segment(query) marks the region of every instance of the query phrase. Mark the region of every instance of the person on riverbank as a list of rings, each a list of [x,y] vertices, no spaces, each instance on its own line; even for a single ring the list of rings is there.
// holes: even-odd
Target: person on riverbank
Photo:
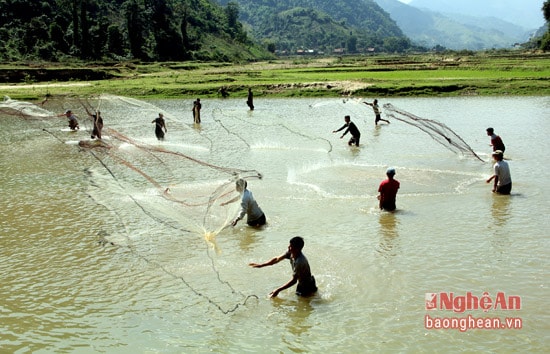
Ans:
[[[200,98],[197,98],[193,103],[193,108],[192,108],[194,123],[196,124],[200,124],[201,122],[200,112],[202,107],[202,105],[200,101]]]
[[[266,224],[266,217],[264,213],[254,198],[253,194],[247,188],[247,184],[246,180],[239,178],[236,182],[236,190],[241,195],[234,198],[227,202],[221,203],[221,206],[223,206],[236,201],[240,198],[241,200],[241,207],[238,215],[231,223],[232,226],[234,226],[247,215],[247,223],[249,226],[256,227],[262,226]]]
[[[390,122],[387,120],[381,118],[381,111],[378,105],[378,101],[377,99],[373,99],[375,100],[371,103],[367,102],[363,102],[363,103],[372,107],[375,114],[375,125],[379,125],[378,124],[379,121],[383,121],[389,124]]]
[[[282,259],[289,259],[293,273],[292,277],[288,282],[272,291],[269,295],[271,298],[276,297],[281,291],[291,287],[297,283],[296,294],[304,297],[313,295],[318,290],[317,288],[315,279],[311,273],[310,267],[307,259],[302,252],[304,245],[304,241],[302,237],[297,236],[292,238],[289,242],[288,250],[283,254],[277,257],[275,257],[263,263],[249,263],[250,267],[259,268],[269,266],[279,263]]]
[[[394,179],[395,173],[396,173],[394,168],[388,168],[386,172],[387,179],[386,179],[380,183],[378,191],[379,193],[378,197],[379,203],[380,210],[393,211],[396,209],[396,195],[400,186],[400,182]]]
[[[225,99],[225,98],[229,97],[229,94],[226,87],[224,86],[222,86],[218,91],[218,96],[222,95],[220,96]]]
[[[69,128],[73,131],[79,130],[79,124],[77,118],[72,112],[72,110],[68,109],[70,110],[66,110],[65,113],[58,115],[59,117],[64,116],[66,116],[68,119]]]
[[[486,182],[489,183],[492,181],[494,181],[492,192],[500,194],[507,195],[511,193],[512,186],[512,182],[510,170],[509,165],[503,158],[503,152],[499,150],[494,151],[492,155],[495,163],[493,167],[494,173]]]
[[[490,138],[490,144],[493,148],[493,152],[497,151],[498,150],[503,152],[503,154],[505,150],[505,146],[500,136],[494,133],[494,129],[490,127],[486,129],[487,134]]]
[[[247,100],[246,102],[251,111],[254,110],[253,98],[253,94],[251,88],[248,88],[248,95]]]
[[[360,142],[360,132],[357,127],[351,120],[350,116],[348,115],[344,116],[345,123],[342,127],[338,129],[333,131],[333,133],[339,132],[340,131],[346,128],[346,129],[340,138],[342,139],[348,132],[352,135],[348,143],[350,146],[354,144],[358,147]]]
[[[155,124],[155,134],[157,138],[159,141],[164,140],[164,136],[167,131],[165,120],[162,113],[161,114],[160,112],[158,117],[151,122]]]

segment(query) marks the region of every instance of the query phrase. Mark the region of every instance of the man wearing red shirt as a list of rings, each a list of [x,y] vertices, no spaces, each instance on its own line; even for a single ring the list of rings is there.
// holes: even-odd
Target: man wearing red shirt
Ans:
[[[394,211],[396,208],[395,200],[396,202],[396,195],[400,185],[399,181],[394,179],[395,172],[395,168],[387,168],[386,174],[388,178],[380,183],[378,191],[380,193],[378,196],[380,209],[388,211]]]
[[[494,147],[493,148],[493,152],[499,150],[503,152],[505,151],[505,146],[500,136],[495,134],[493,128],[487,128],[486,131],[488,136],[490,136],[490,142],[491,140],[490,146]]]

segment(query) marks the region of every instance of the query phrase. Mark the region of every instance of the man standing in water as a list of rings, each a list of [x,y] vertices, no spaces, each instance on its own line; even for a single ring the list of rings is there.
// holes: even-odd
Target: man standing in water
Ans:
[[[360,140],[360,135],[361,135],[358,129],[354,123],[350,121],[350,116],[346,114],[345,119],[345,123],[342,127],[338,129],[333,131],[333,133],[339,132],[345,128],[347,128],[340,138],[343,138],[349,131],[352,136],[349,141],[348,144],[349,145],[355,144],[358,148]]]
[[[201,123],[200,113],[202,106],[200,100],[200,98],[197,98],[193,103],[193,107],[192,109],[194,121],[194,123],[199,124]]]
[[[244,218],[245,214],[247,215],[247,225],[254,227],[258,227],[266,224],[266,218],[264,213],[255,200],[252,193],[247,188],[247,183],[245,179],[239,178],[236,182],[236,191],[240,193],[241,197],[241,207],[240,211],[238,215],[231,223],[232,226],[236,226],[237,223]],[[232,199],[227,202],[221,203],[221,206],[223,206],[236,201],[240,198],[238,197]]]
[[[399,181],[394,179],[395,172],[395,168],[388,168],[386,172],[387,179],[381,182],[378,189],[379,195],[378,194],[379,205],[380,209],[388,211],[394,211],[396,208],[396,195],[400,185]]]
[[[270,297],[276,297],[281,291],[291,287],[292,286],[297,283],[296,294],[300,296],[309,296],[314,294],[317,290],[315,279],[311,274],[310,267],[307,259],[302,252],[304,246],[304,242],[303,238],[296,236],[290,240],[287,252],[277,257],[275,257],[263,263],[251,263],[248,265],[255,268],[259,268],[276,264],[284,259],[289,259],[293,273],[292,279],[283,285],[277,288],[270,293]]]
[[[254,110],[253,98],[253,94],[251,88],[248,88],[248,95],[247,100],[246,102],[250,109],[250,110]]]
[[[92,139],[96,138],[101,139],[101,137],[103,126],[103,120],[101,116],[101,114],[99,110],[97,110],[95,114],[90,112],[86,106],[85,108],[86,112],[92,120],[93,124],[93,128],[91,136],[91,140]]]
[[[375,114],[375,126],[376,124],[377,126],[379,121],[383,121],[389,124],[390,122],[387,120],[381,118],[381,113],[380,109],[378,105],[378,100],[376,99],[374,99],[373,103],[363,102],[363,103],[367,105],[372,106],[373,110]]]
[[[486,129],[487,135],[490,136],[490,146],[492,146],[494,152],[498,150],[502,151],[503,154],[505,150],[505,146],[500,136],[499,136],[494,133],[494,129],[490,127]]]
[[[493,168],[495,173],[485,182],[490,183],[493,179],[494,181],[492,192],[500,194],[507,195],[511,193],[512,186],[512,182],[511,177],[509,166],[507,162],[503,160],[503,152],[499,150],[493,152],[492,156],[495,161]]]
[[[162,113],[159,113],[159,117],[153,120],[152,123],[155,123],[155,134],[158,140],[164,140],[164,136],[167,131],[167,130],[164,118]]]

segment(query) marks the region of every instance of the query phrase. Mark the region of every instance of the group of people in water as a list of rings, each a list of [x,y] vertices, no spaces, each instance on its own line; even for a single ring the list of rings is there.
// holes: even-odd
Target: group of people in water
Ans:
[[[96,139],[94,138],[100,139],[102,138],[103,120],[101,116],[101,112],[98,110],[93,113],[86,107],[84,107],[89,117],[91,118],[93,127],[91,135],[91,139]],[[80,129],[79,123],[77,118],[71,109],[64,111],[66,112],[58,116],[64,116],[68,118],[68,124],[71,131],[76,131]]]
[[[312,296],[317,290],[315,279],[311,272],[308,260],[302,252],[304,245],[304,241],[302,237],[296,236],[289,241],[289,245],[287,251],[279,256],[274,257],[267,261],[262,263],[250,263],[250,267],[259,268],[274,265],[285,259],[289,259],[292,269],[292,277],[288,282],[272,291],[268,296],[275,297],[279,294],[279,292],[297,284],[296,294],[300,296]],[[220,205],[224,206],[240,200],[240,209],[237,215],[230,224],[234,226],[246,216],[248,225],[252,227],[260,227],[266,224],[266,216],[254,198],[252,192],[248,190],[246,180],[241,178],[237,179],[235,189],[240,195]]]
[[[304,245],[304,241],[302,237],[297,236],[292,238],[289,242],[288,250],[279,256],[274,257],[267,261],[262,263],[250,263],[250,267],[259,268],[276,264],[285,259],[289,259],[293,273],[292,278],[286,283],[270,292],[270,297],[276,297],[279,292],[297,284],[296,294],[300,296],[309,296],[314,294],[317,290],[315,279],[311,272],[309,264],[306,257],[302,252]],[[241,203],[240,210],[236,218],[230,224],[234,226],[247,215],[247,224],[252,227],[260,227],[266,224],[266,218],[264,213],[254,198],[252,192],[247,189],[247,182],[243,179],[237,179],[235,189],[239,192],[239,196],[221,204],[223,206],[236,201],[240,199]],[[396,172],[394,168],[388,168],[386,172],[387,179],[381,182],[378,191],[379,208],[383,210],[392,211],[396,210],[396,195],[401,183],[394,178]],[[345,124],[340,128],[333,131],[335,133],[346,129],[340,138],[342,138],[349,132],[352,136],[348,144],[359,146],[360,140],[360,133],[357,127],[351,120],[349,115],[345,115]],[[380,111],[376,99],[372,104],[376,117],[375,124],[382,120],[388,123],[390,122],[380,118]],[[251,102],[250,97],[247,103]],[[249,108],[253,110],[253,106]]]
[[[288,282],[272,291],[269,297],[275,297],[283,290],[297,284],[296,294],[302,296],[309,296],[314,294],[317,290],[315,279],[312,274],[306,257],[302,252],[304,245],[303,238],[296,236],[291,239],[286,252],[263,263],[250,263],[250,267],[259,268],[276,264],[285,259],[289,259],[293,273],[292,277]],[[500,136],[496,135],[493,128],[487,128],[486,132],[490,139],[490,145],[493,149],[492,156],[495,162],[493,166],[493,175],[487,179],[487,183],[493,182],[493,192],[500,194],[510,194],[512,186],[511,176],[508,163],[504,159],[505,146]],[[252,227],[261,227],[267,223],[265,214],[256,201],[252,193],[247,187],[247,181],[243,179],[237,179],[235,189],[240,195],[222,204],[222,206],[240,200],[240,209],[238,215],[230,222],[231,226],[236,226],[239,221],[247,217],[246,223]],[[377,197],[380,209],[391,212],[396,210],[396,196],[400,186],[400,182],[394,178],[396,173],[395,168],[391,167],[386,170],[386,178],[379,184]],[[349,115],[345,115],[343,126],[333,131],[333,133],[344,131],[340,138],[344,137],[349,132],[351,136],[348,145],[359,146],[361,134]],[[86,111],[94,123],[91,138],[101,139],[101,131],[103,127],[103,120],[99,111],[92,113],[86,107]],[[163,114],[159,112],[159,116],[152,121],[155,125],[155,134],[158,140],[164,140],[164,136],[167,131],[166,123]],[[381,118],[381,112],[376,98],[372,103],[362,102],[372,107],[375,115],[375,126],[382,120],[389,125],[389,121]],[[202,105],[198,97],[193,103],[193,120],[195,124],[201,124],[200,113]],[[74,131],[80,128],[76,117],[70,109],[63,114],[68,118],[69,128]],[[252,92],[249,88],[247,102],[250,110],[254,110]]]

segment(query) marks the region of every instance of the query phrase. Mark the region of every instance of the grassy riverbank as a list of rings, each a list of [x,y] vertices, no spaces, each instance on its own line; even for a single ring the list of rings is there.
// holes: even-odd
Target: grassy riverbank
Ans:
[[[550,95],[550,53],[536,53],[503,52],[499,53],[478,53],[467,55],[440,55],[374,56],[323,58],[298,58],[243,64],[183,62],[138,64],[134,63],[96,64],[83,66],[53,65],[0,65],[0,75],[5,83],[0,89],[3,94],[15,99],[40,100],[47,96],[91,96],[101,94],[110,94],[141,98],[177,98],[218,97],[220,88],[224,86],[230,97],[245,97],[248,88],[252,87],[255,97],[336,97],[345,95],[366,96],[447,96],[472,95]]]

